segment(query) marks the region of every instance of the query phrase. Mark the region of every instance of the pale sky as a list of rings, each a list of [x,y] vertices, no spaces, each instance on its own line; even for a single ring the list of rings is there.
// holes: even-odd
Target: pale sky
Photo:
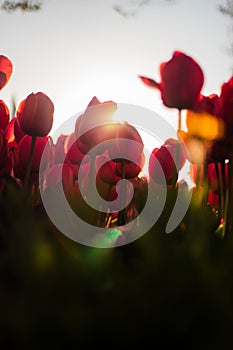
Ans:
[[[159,80],[159,64],[170,59],[174,50],[182,51],[196,59],[203,69],[205,75],[204,94],[219,92],[221,84],[229,79],[232,73],[232,57],[226,53],[231,42],[230,33],[230,21],[217,10],[218,5],[226,2],[219,0],[176,0],[170,3],[159,0],[151,0],[137,11],[138,0],[43,0],[42,10],[35,13],[22,13],[18,11],[10,14],[0,10],[0,53],[9,57],[14,65],[14,72],[9,84],[0,92],[0,98],[10,105],[11,95],[16,99],[17,104],[31,92],[42,91],[50,97],[55,105],[54,130],[67,119],[85,108],[95,94],[100,101],[113,100],[118,103],[128,103],[143,106],[158,112],[174,124],[174,110],[169,110],[162,106],[159,93],[144,86],[138,78],[138,74],[150,76]],[[130,6],[130,11],[136,9],[135,16],[126,18],[122,16],[113,9],[113,5]]]

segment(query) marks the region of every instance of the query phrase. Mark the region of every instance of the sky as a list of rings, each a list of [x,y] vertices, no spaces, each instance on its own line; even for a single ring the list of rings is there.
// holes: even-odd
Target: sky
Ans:
[[[54,125],[52,131],[56,130],[65,120],[85,109],[92,97],[97,96],[100,101],[112,100],[118,103],[127,103],[142,106],[159,113],[173,125],[175,124],[174,110],[163,107],[159,93],[144,86],[138,78],[139,73],[159,80],[159,66],[161,62],[169,60],[175,50],[180,50],[196,59],[204,71],[205,79],[202,94],[218,93],[223,82],[228,80],[232,73],[232,57],[226,52],[231,43],[230,32],[230,21],[218,11],[218,5],[226,2],[219,0],[176,0],[172,1],[160,0],[147,0],[145,6],[138,6],[141,0],[43,0],[42,9],[35,13],[23,13],[19,11],[10,14],[0,10],[0,53],[10,58],[14,66],[13,76],[7,86],[1,91],[0,96],[10,107],[12,96],[17,104],[32,92],[42,91],[48,95],[55,104]],[[130,13],[128,17],[123,16],[113,8],[119,7]]]

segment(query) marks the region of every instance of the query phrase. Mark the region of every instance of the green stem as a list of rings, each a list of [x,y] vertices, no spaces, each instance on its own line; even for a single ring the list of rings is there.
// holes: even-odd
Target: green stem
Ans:
[[[208,202],[209,186],[208,179],[208,158],[207,145],[204,144],[204,152],[205,152],[204,156],[203,173],[203,185],[202,204],[203,208],[206,207],[206,206]]]
[[[198,205],[199,208],[200,205],[200,199],[202,198],[201,191],[201,172],[202,164],[197,164],[197,168],[196,181],[196,197]]]
[[[233,151],[231,151],[230,158],[228,164],[228,185],[226,190],[226,194],[228,202],[228,205],[226,209],[227,214],[226,219],[226,226],[227,234],[232,234],[233,228],[233,221],[232,217],[233,207],[233,166]]]
[[[90,164],[88,180],[87,194],[87,198],[92,204],[93,190],[93,186],[95,186],[95,161],[96,157],[95,154],[91,153],[90,156]]]
[[[217,162],[215,162],[215,168],[217,180],[218,186],[218,207],[220,207],[220,215],[222,219],[224,216],[224,200],[225,194],[224,196],[223,188],[222,173],[219,168],[220,164]]]
[[[181,130],[182,124],[182,114],[180,108],[178,111],[178,130]]]
[[[124,216],[125,210],[124,208],[123,209],[119,211],[118,216],[117,226],[121,226],[125,224],[125,220]],[[121,184],[120,198],[121,202],[121,207],[125,207],[124,206],[125,204],[125,191],[126,193],[125,183],[123,184]],[[121,169],[122,179],[125,179],[125,162],[123,159],[121,162]]]
[[[176,182],[177,173],[179,176],[179,171],[180,157],[181,153],[180,152],[180,144],[177,144],[177,147],[175,149],[174,159],[175,165],[173,177],[173,180],[172,182],[174,189],[176,186],[177,180]],[[182,119],[181,110],[178,110],[178,125],[177,134],[180,129],[181,131]]]
[[[226,197],[227,186],[226,179],[227,181],[226,176],[226,166],[225,161],[224,161],[220,163],[221,171],[221,177],[222,187],[223,203],[225,203]]]
[[[100,211],[99,213],[98,222],[98,226],[103,227],[101,226],[106,227],[108,216],[109,218],[108,212],[105,213],[105,212]],[[109,201],[110,199],[111,192],[112,190],[112,184],[109,184],[108,187],[107,197],[106,200]]]
[[[30,151],[28,162],[25,174],[23,188],[24,188],[24,192],[26,196],[29,194],[29,187],[31,172],[32,167],[33,159],[35,148],[36,140],[36,136],[32,136],[31,142],[31,146]]]

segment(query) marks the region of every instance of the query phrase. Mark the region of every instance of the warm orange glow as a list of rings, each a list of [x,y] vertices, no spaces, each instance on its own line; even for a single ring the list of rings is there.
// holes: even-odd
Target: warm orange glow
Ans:
[[[212,115],[205,112],[201,113],[197,113],[189,111],[187,113],[186,119],[186,123],[189,134],[195,137],[208,141],[219,139],[223,138],[224,132],[224,128],[223,121],[216,117]]]
[[[205,143],[199,138],[193,137],[188,133],[184,132],[183,130],[179,130],[178,132],[178,136],[182,142],[184,142],[187,157],[191,163],[198,164],[203,164],[204,161],[206,156],[206,150]]]

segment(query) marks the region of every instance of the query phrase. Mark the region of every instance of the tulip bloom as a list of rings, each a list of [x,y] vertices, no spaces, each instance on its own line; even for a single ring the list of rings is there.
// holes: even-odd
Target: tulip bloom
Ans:
[[[116,175],[115,170],[116,165],[115,162],[114,162],[105,156],[103,155],[102,155],[97,158],[97,167],[100,161],[102,162],[105,161],[105,162],[99,169],[97,174],[97,178],[99,178],[105,183],[112,185],[116,185],[117,182],[121,179],[120,177]]]
[[[193,112],[199,113],[202,114],[209,114],[218,117],[222,116],[221,115],[221,101],[220,97],[216,94],[212,94],[208,96],[200,95],[199,99],[193,110]]]
[[[226,124],[226,128],[229,133],[230,136],[232,136],[233,128],[233,77],[231,77],[231,79],[227,82],[222,85],[220,97],[222,106],[222,118],[225,124]]]
[[[155,183],[159,184],[163,184],[164,181],[163,178],[164,175],[167,185],[173,185],[177,182],[178,176],[178,172],[183,166],[185,162],[185,158],[184,151],[180,143],[170,139],[171,140],[167,140],[168,144],[165,144],[159,148],[155,148],[152,153],[149,159],[149,173],[150,179],[152,179]],[[175,162],[178,146],[179,148],[179,159]],[[163,174],[162,176],[161,171],[158,167],[158,162],[159,162],[162,169]]]
[[[9,154],[8,146],[6,138],[3,132],[0,129],[0,170],[2,170],[6,167],[8,162]]]
[[[116,166],[115,171],[117,176],[121,177],[124,175],[124,177],[127,178],[134,178],[138,176],[141,171],[145,161],[145,157],[144,153],[141,153],[141,154],[137,162],[138,163],[130,162],[126,163],[124,166],[124,173],[123,175],[122,169],[122,165],[120,163],[116,163]]]
[[[10,114],[9,110],[7,106],[4,102],[5,101],[0,100],[0,129],[4,131],[5,131],[9,123],[10,115]]]
[[[115,123],[115,127],[114,138],[110,141],[110,145],[108,149],[108,152],[111,159],[116,162],[120,162],[124,161],[125,163],[133,161],[137,161],[141,155],[144,147],[142,139],[136,128],[129,124],[125,122],[123,123]]]
[[[41,136],[42,137],[48,135],[52,127],[53,121],[54,106],[52,102],[48,96],[41,92],[35,93],[37,94],[32,93],[20,104],[17,113],[17,117],[19,124],[20,128],[28,135],[36,137]]]
[[[82,153],[88,153],[90,149],[100,144],[100,147],[97,153],[102,153],[103,150],[100,143],[112,138],[113,134],[111,133],[114,131],[111,124],[112,118],[113,113],[115,112],[117,107],[116,103],[109,101],[101,103],[95,96],[93,98],[88,105],[84,113],[77,119],[75,129],[75,133],[77,141],[77,145],[80,149]]]
[[[32,137],[25,135],[21,140],[18,145],[17,152],[17,156],[14,169],[15,175],[23,180],[28,164],[31,145],[32,141]],[[41,158],[45,148],[48,141],[48,137],[38,137],[36,140],[32,163],[32,170],[31,168],[32,173],[39,173]],[[47,164],[44,164],[44,168],[45,168]]]
[[[0,55],[0,90],[7,84],[11,76],[13,68],[12,62],[6,57],[2,55]]]
[[[66,139],[64,143],[64,150],[66,155],[65,160],[65,162],[69,162],[73,164],[80,164],[84,158],[85,156],[80,150],[77,146],[74,133],[71,133]]]
[[[142,76],[140,76],[141,80],[147,85],[152,88],[159,89],[161,93],[162,100],[165,106],[172,108],[176,108],[180,110],[185,109],[192,109],[195,105],[199,98],[200,92],[202,88],[204,81],[204,75],[202,70],[196,61],[189,56],[179,51],[175,51],[171,60],[168,61],[161,64],[160,67],[161,82],[158,83],[152,79]]]

